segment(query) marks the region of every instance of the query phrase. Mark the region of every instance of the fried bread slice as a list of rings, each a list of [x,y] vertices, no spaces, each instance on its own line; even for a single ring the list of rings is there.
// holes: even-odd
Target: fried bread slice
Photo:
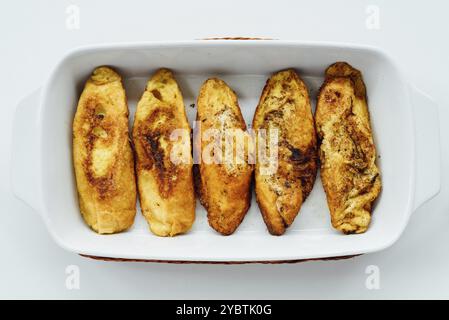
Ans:
[[[73,123],[73,156],[80,210],[85,221],[92,229],[101,234],[115,233],[128,229],[133,223],[136,210],[136,190],[134,170],[134,161],[128,133],[128,109],[125,92],[120,75],[110,68],[106,67],[96,68],[86,83],[78,104]]]
[[[376,164],[376,151],[372,134],[366,96],[366,91],[361,72],[344,62],[337,62],[328,67],[326,71],[326,79],[319,92],[315,117],[317,131],[321,143],[319,152],[321,165],[321,178],[326,195],[333,227],[346,234],[353,233],[362,233],[367,230],[371,220],[371,212],[373,203],[381,191],[381,180],[379,170]]]
[[[193,182],[190,128],[186,115],[182,94],[176,81],[171,71],[167,69],[159,69],[148,82],[144,93],[138,103],[133,126],[133,138],[136,154],[136,169],[140,202],[142,212],[148,223],[151,231],[158,236],[174,236],[188,231],[194,223],[195,215],[195,198]]]
[[[251,145],[251,138],[246,129],[246,125],[241,112],[236,94],[224,81],[216,78],[210,78],[201,87],[197,103],[198,108],[197,123],[201,126],[200,133],[195,138],[196,149],[201,152],[201,161],[197,171],[199,175],[197,188],[201,202],[208,212],[208,219],[210,226],[218,232],[224,235],[232,234],[241,223],[250,206],[251,192],[251,184],[253,165],[248,163],[248,152]],[[225,143],[226,138],[232,143]]]
[[[314,121],[310,102],[307,87],[294,70],[290,69],[276,73],[269,78],[264,88],[253,119],[253,127],[256,135],[257,157],[255,172],[255,188],[257,201],[264,220],[270,233],[274,235],[280,235],[284,233],[287,227],[292,224],[300,209],[313,187],[317,172],[317,142]],[[271,162],[266,164],[260,152],[269,147],[276,147],[268,142],[272,138],[269,132],[277,132],[277,159],[265,158]],[[273,165],[273,159],[278,164],[267,171],[267,165]],[[266,139],[261,136],[261,129],[265,129]]]

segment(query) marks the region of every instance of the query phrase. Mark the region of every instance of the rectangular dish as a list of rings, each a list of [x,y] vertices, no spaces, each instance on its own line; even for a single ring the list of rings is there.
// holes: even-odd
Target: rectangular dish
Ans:
[[[56,242],[65,249],[85,255],[113,258],[177,261],[212,262],[269,262],[346,256],[377,251],[388,247],[398,239],[405,227],[412,211],[440,191],[439,134],[437,108],[432,100],[408,83],[393,60],[376,48],[343,44],[309,43],[270,40],[226,41],[222,40],[206,41],[121,44],[92,46],[71,51],[58,63],[44,87],[22,101],[16,112],[13,139],[13,192],[39,212]],[[205,209],[198,203],[194,227],[188,234],[172,238],[161,238],[151,234],[139,210],[133,227],[127,232],[108,236],[98,235],[87,227],[81,217],[77,201],[71,150],[72,121],[83,83],[96,66],[109,65],[116,68],[123,76],[132,120],[137,102],[148,78],[157,68],[166,67],[173,70],[183,93],[189,121],[193,121],[196,114],[195,102],[200,84],[210,76],[218,76],[227,82],[237,93],[244,118],[250,124],[263,86],[271,73],[290,67],[295,68],[309,87],[313,109],[325,68],[334,61],[346,61],[362,71],[367,88],[372,127],[379,157],[378,162],[382,173],[383,189],[373,212],[373,219],[369,230],[364,234],[345,236],[332,229],[322,185],[318,178],[311,193],[293,224],[282,237],[271,236],[267,231],[254,198],[249,212],[235,234],[224,238],[208,226]]]

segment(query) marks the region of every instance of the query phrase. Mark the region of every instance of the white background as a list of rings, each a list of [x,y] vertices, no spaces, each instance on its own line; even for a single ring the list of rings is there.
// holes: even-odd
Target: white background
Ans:
[[[261,1],[156,1],[19,1],[2,2],[0,10],[0,89],[0,251],[0,298],[255,298],[449,298],[449,126],[449,96],[448,92],[449,58],[449,1],[287,1],[281,0]],[[10,158],[12,119],[15,107],[22,98],[42,85],[53,67],[66,51],[76,46],[95,43],[166,40],[188,40],[215,36],[259,36],[289,40],[334,41],[376,45],[400,62],[411,82],[434,98],[439,103],[443,158],[442,187],[440,194],[415,212],[400,240],[388,250],[343,261],[328,261],[278,265],[184,265],[104,262],[87,259],[65,251],[53,242],[37,213],[13,196],[10,185]],[[70,290],[65,287],[67,265],[78,265],[80,270],[80,290]],[[69,30],[66,26],[66,9],[71,3],[80,7],[80,30]],[[380,269],[380,290],[366,289],[366,268],[372,264]],[[380,30],[370,30],[366,25],[368,5],[375,5],[379,7]]]

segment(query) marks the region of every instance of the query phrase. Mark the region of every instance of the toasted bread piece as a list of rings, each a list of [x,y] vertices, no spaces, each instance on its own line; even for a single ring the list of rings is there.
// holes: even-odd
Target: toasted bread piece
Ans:
[[[136,210],[136,188],[134,170],[134,161],[128,133],[128,109],[125,92],[120,76],[114,71],[107,67],[98,67],[92,74],[87,82],[79,100],[73,124],[73,157],[78,193],[80,210],[87,224],[95,231],[102,234],[115,233],[128,229],[133,223]]]
[[[246,129],[246,125],[240,110],[236,94],[225,82],[219,79],[213,78],[207,80],[201,87],[197,103],[198,108],[197,119],[200,126],[200,133],[195,136],[195,149],[201,152],[201,161],[199,165],[199,185],[197,189],[200,197],[201,202],[208,212],[208,220],[211,227],[223,235],[228,235],[233,233],[241,223],[250,206],[251,193],[250,189],[253,167],[248,161],[248,153],[251,142],[251,138]],[[222,144],[220,148],[211,148],[211,146]],[[223,142],[228,139],[232,144]],[[211,138],[215,132],[215,138]]]
[[[372,204],[381,191],[381,182],[379,170],[376,164],[376,151],[372,135],[366,98],[366,90],[360,71],[344,62],[338,62],[327,68],[325,81],[319,92],[315,117],[317,130],[320,141],[321,178],[327,197],[333,227],[346,234],[353,233],[362,233],[366,231],[371,219]]]
[[[192,168],[193,163],[191,154],[192,150],[190,136],[191,130],[186,116],[182,94],[172,73],[166,69],[159,69],[148,82],[144,93],[138,103],[133,126],[133,139],[137,158],[136,168],[141,209],[153,233],[159,236],[173,236],[189,231],[195,219],[195,199]]]
[[[290,69],[276,73],[268,80],[264,88],[253,119],[253,128],[256,134],[257,158],[255,172],[255,184],[256,198],[269,232],[274,235],[280,235],[284,233],[287,227],[292,224],[300,209],[313,187],[317,172],[318,162],[316,132],[307,88],[303,81],[299,78],[295,71]],[[273,162],[267,164],[260,156],[260,152],[268,147],[274,147],[269,145],[270,138],[264,141],[261,135],[261,129],[265,130],[268,138],[273,129],[277,130],[277,142],[278,154],[277,159],[266,159],[272,162],[277,161],[277,165],[271,170],[266,170],[268,165],[273,166]]]

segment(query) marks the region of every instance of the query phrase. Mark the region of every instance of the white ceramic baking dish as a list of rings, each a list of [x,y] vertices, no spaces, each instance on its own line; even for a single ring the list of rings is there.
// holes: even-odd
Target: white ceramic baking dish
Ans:
[[[16,111],[13,140],[13,189],[15,194],[39,212],[52,236],[59,245],[71,251],[90,256],[117,258],[174,261],[217,262],[272,262],[353,255],[381,250],[393,244],[402,233],[412,212],[424,202],[439,192],[440,184],[440,154],[438,117],[436,105],[430,98],[409,84],[392,60],[377,48],[339,44],[289,42],[283,41],[227,41],[219,40],[169,43],[116,44],[86,47],[69,52],[57,65],[43,88],[22,101]],[[173,70],[182,90],[189,119],[193,121],[197,109],[189,106],[195,102],[200,84],[210,76],[222,77],[237,93],[245,120],[250,123],[264,83],[271,73],[289,67],[295,68],[308,85],[314,105],[325,67],[336,61],[346,61],[362,71],[367,87],[371,118],[382,176],[383,189],[375,207],[371,226],[365,234],[347,236],[334,231],[331,226],[323,189],[319,178],[294,223],[282,237],[271,236],[267,231],[254,198],[249,212],[235,234],[227,237],[218,234],[208,226],[205,210],[198,203],[196,220],[192,230],[188,234],[171,238],[161,238],[151,234],[139,211],[133,226],[128,232],[106,236],[96,234],[85,225],[79,213],[72,161],[72,121],[79,96],[86,78],[97,65],[109,65],[115,67],[123,75],[129,101],[130,117],[132,121],[136,104],[150,75],[159,67],[167,67]]]

